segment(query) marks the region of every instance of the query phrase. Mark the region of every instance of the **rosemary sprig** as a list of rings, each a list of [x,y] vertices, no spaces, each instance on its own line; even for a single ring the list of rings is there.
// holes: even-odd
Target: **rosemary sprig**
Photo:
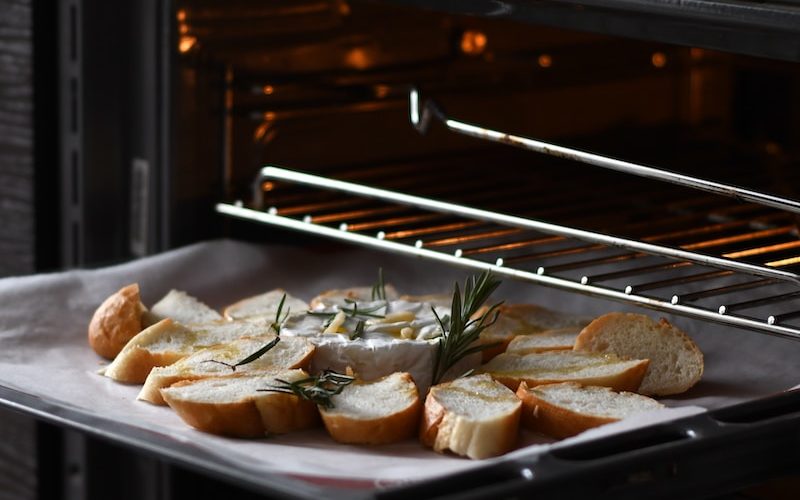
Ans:
[[[292,382],[280,379],[274,379],[278,384],[266,389],[256,389],[260,392],[276,392],[296,395],[302,399],[310,401],[326,408],[333,408],[332,396],[340,394],[345,387],[354,381],[354,377],[347,375],[341,374],[331,370],[324,370],[321,374]]]
[[[363,308],[359,308],[357,302],[350,299],[345,299],[345,302],[352,305],[352,308],[340,307],[339,310],[344,312],[348,316],[352,318],[360,317],[375,318],[384,318],[386,315],[379,314],[375,314],[376,311],[386,307],[386,304],[379,304],[369,307]],[[336,315],[338,311],[333,312],[315,311],[307,311],[307,314],[314,316],[326,317],[330,320]]]
[[[284,304],[287,295],[284,293],[277,309],[275,320],[270,324],[270,328],[275,331],[277,337],[250,355],[235,363],[229,363],[213,359],[203,361],[206,362],[212,362],[224,365],[235,371],[237,367],[250,363],[260,358],[280,342],[280,335],[281,325],[290,314],[290,309],[287,309],[286,314],[281,317]]]
[[[433,307],[433,312],[442,331],[437,347],[437,354],[435,358],[433,384],[439,383],[446,372],[459,361],[468,355],[488,349],[492,345],[472,345],[479,337],[481,331],[490,326],[497,320],[499,313],[497,309],[502,303],[494,304],[478,317],[472,318],[501,283],[487,271],[478,276],[472,276],[464,283],[464,294],[462,299],[458,283],[455,284],[450,316],[441,319]]]
[[[378,274],[378,280],[372,287],[371,293],[371,297],[373,301],[380,300],[386,300],[385,284],[384,280],[383,269],[379,267]]]

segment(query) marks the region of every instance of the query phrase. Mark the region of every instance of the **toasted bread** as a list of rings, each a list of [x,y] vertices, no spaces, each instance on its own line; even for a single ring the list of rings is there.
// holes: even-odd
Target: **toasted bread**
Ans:
[[[559,439],[573,436],[591,428],[620,420],[639,413],[661,409],[663,405],[651,398],[630,392],[614,392],[611,388],[595,386],[583,386],[572,382],[543,385],[530,388],[523,381],[516,392],[523,404],[522,415],[522,424],[530,430],[542,433]]]
[[[623,359],[611,354],[604,354],[569,351],[551,351],[547,352],[519,355],[505,353],[497,356],[479,369],[479,372],[490,374],[493,378],[513,390],[517,389],[520,383],[524,381],[530,386],[570,381],[588,385],[596,385],[610,387],[616,390],[636,392],[646,372],[649,361],[645,359]]]
[[[533,334],[555,329],[575,327],[582,327],[590,322],[591,318],[573,315],[552,310],[533,304],[511,304],[498,307],[499,314],[498,321],[481,332],[480,338],[481,344],[491,344],[491,347],[483,351],[483,358],[484,362],[505,351],[511,340],[516,336]]]
[[[474,459],[481,459],[500,455],[513,449],[517,442],[521,407],[521,403],[512,391],[491,379],[488,375],[479,375],[458,379],[432,387],[426,398],[420,430],[420,441],[438,452],[448,451]]]
[[[284,296],[286,297],[281,312],[282,315],[307,311],[309,306],[306,302],[290,295],[281,289],[275,289],[264,293],[246,298],[228,306],[224,309],[223,314],[226,319],[233,320],[246,319],[252,321],[257,321],[262,320],[272,322],[275,320],[276,313]]]
[[[572,350],[577,336],[581,332],[581,327],[568,327],[559,329],[547,330],[539,333],[535,333],[527,335],[519,335],[513,338],[509,343],[505,352],[511,354],[524,355],[524,354],[563,350]]]
[[[293,381],[305,378],[309,375],[302,370],[279,370],[227,377],[178,382],[170,387],[161,389],[162,398],[188,424],[197,429],[208,433],[239,437],[259,437],[271,434],[280,434],[311,427],[318,423],[319,415],[315,405],[292,394],[262,391],[271,388],[277,379]]]
[[[158,321],[168,318],[184,324],[199,324],[222,320],[223,318],[219,313],[194,297],[185,292],[172,289],[164,297],[151,307],[150,314],[153,320]]]
[[[269,326],[245,322],[231,322],[223,321],[201,325],[186,326],[170,319],[165,319],[141,332],[131,339],[111,364],[106,367],[103,374],[108,377],[121,382],[141,384],[145,381],[152,368],[159,366],[167,366],[201,349],[215,345],[222,344],[244,337],[269,337],[273,335]]]
[[[320,408],[322,420],[331,437],[338,442],[354,444],[368,444],[372,445],[393,443],[413,437],[417,432],[422,407],[416,385],[408,373],[395,373],[373,381],[357,381],[345,387],[341,393],[331,398],[333,408]]]
[[[584,328],[576,340],[574,349],[578,351],[604,353],[610,353],[631,358],[650,358],[650,364],[638,392],[642,394],[658,396],[672,395],[684,392],[693,386],[701,379],[704,368],[703,354],[689,336],[663,318],[658,323],[646,315],[614,312],[600,316]]]
[[[137,398],[155,404],[166,404],[161,396],[160,389],[183,380],[197,380],[202,378],[228,376],[256,371],[281,368],[290,369],[297,368],[308,369],[315,348],[307,339],[292,337],[281,338],[274,347],[252,362],[235,367],[231,366],[253,354],[274,340],[274,336],[265,336],[261,338],[244,338],[200,350],[168,366],[154,367],[150,372]]]

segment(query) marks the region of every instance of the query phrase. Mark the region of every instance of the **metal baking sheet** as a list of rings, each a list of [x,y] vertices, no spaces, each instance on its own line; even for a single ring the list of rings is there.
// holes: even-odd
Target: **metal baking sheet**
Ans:
[[[411,481],[430,481],[539,456],[551,449],[561,449],[640,427],[647,427],[779,393],[798,384],[800,377],[793,363],[800,352],[800,343],[756,333],[679,318],[668,318],[688,331],[706,355],[706,370],[702,382],[681,397],[662,400],[670,410],[610,425],[558,443],[528,432],[521,433],[519,449],[499,459],[475,461],[434,453],[412,440],[392,446],[362,447],[336,444],[320,429],[257,440],[235,440],[200,433],[186,426],[168,409],[134,400],[140,387],[116,383],[95,373],[105,363],[87,346],[86,327],[93,311],[104,298],[128,283],[139,282],[145,304],[152,304],[171,288],[182,289],[217,308],[278,286],[306,300],[323,289],[372,284],[378,267],[383,268],[388,280],[407,293],[451,292],[454,281],[462,282],[468,272],[431,262],[329,244],[301,248],[221,240],[207,242],[112,267],[0,280],[0,402],[44,419],[116,440],[263,490],[305,498],[360,495],[369,496],[401,490]],[[511,302],[532,302],[575,314],[597,315],[614,310],[634,310],[628,306],[506,280],[495,296]]]

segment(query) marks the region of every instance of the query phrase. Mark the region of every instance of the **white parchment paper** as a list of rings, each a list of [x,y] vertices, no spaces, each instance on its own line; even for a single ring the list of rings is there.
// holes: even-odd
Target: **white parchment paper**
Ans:
[[[116,266],[0,280],[0,384],[60,405],[77,408],[162,435],[165,440],[184,441],[249,469],[264,470],[298,476],[360,481],[375,486],[442,476],[486,463],[433,453],[412,440],[395,445],[375,447],[346,446],[335,443],[320,429],[257,440],[235,440],[204,434],[191,429],[168,409],[135,400],[139,387],[118,384],[95,373],[105,362],[88,347],[86,329],[93,311],[109,295],[128,283],[139,282],[144,303],[150,305],[172,288],[184,290],[218,309],[239,299],[280,286],[305,300],[326,289],[371,284],[380,265],[388,279],[403,293],[451,293],[454,280],[462,282],[469,272],[415,259],[353,248],[302,248],[259,245],[223,240],[203,243]],[[800,343],[687,319],[668,318],[688,331],[705,353],[706,371],[700,384],[679,398],[662,400],[671,408],[596,429],[557,444],[563,445],[724,406],[786,390],[800,383],[797,360],[800,355]],[[615,310],[637,310],[628,306],[506,280],[496,294],[499,300],[532,302],[568,312],[596,315]],[[518,449],[506,457],[540,452],[552,445],[549,439],[523,431]]]

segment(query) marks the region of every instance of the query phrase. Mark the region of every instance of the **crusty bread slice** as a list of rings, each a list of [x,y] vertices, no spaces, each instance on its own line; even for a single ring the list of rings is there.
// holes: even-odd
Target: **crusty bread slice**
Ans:
[[[121,351],[128,341],[142,330],[142,314],[146,311],[146,307],[141,303],[138,284],[134,283],[126,286],[105,299],[95,312],[88,327],[88,341],[95,352],[106,359],[112,359]]]
[[[488,374],[511,389],[516,390],[521,382],[525,381],[530,386],[570,381],[588,385],[596,385],[610,387],[617,390],[634,392],[638,389],[650,361],[644,359],[623,359],[611,354],[568,351],[550,351],[548,352],[527,354],[522,356],[506,353],[499,355],[481,367],[479,371]]]
[[[499,314],[498,320],[492,325],[482,331],[480,335],[481,344],[494,344],[494,346],[483,351],[484,362],[505,351],[511,340],[516,336],[533,334],[549,330],[573,327],[583,327],[592,320],[588,317],[578,316],[548,309],[534,304],[511,304],[498,307]]]
[[[198,324],[216,321],[223,319],[219,313],[186,292],[172,289],[164,297],[151,307],[150,312],[150,316],[157,320],[169,318],[175,321],[185,324]]]
[[[521,403],[512,391],[491,379],[488,375],[476,375],[437,385],[431,388],[426,398],[420,430],[420,439],[424,445],[432,447],[437,452],[448,451],[474,459],[481,459],[500,455],[513,449],[517,442],[521,407]]]
[[[639,413],[661,409],[665,406],[649,397],[629,392],[615,392],[609,388],[596,386],[584,386],[571,382],[538,386],[530,388],[523,381],[516,393],[523,405],[522,414],[522,423],[527,429],[558,438],[564,438],[573,436],[591,428],[620,420]]]
[[[416,385],[412,377],[407,373],[397,372],[373,381],[356,381],[345,387],[341,393],[331,398],[333,408],[320,408],[323,423],[333,439],[342,443],[375,445],[392,443],[413,437],[417,432],[422,407]]]
[[[226,376],[256,371],[283,368],[290,369],[297,368],[308,369],[315,349],[314,345],[307,339],[300,337],[283,337],[268,351],[254,361],[235,367],[224,364],[234,365],[255,353],[274,340],[275,336],[265,336],[261,338],[244,338],[197,351],[168,366],[154,367],[150,372],[137,398],[155,404],[166,404],[161,396],[160,389],[183,380],[197,380],[202,378]]]
[[[308,377],[307,373],[300,369],[271,371],[244,375],[179,382],[170,387],[161,389],[162,396],[169,406],[188,424],[197,429],[208,433],[239,437],[256,437],[272,434],[280,434],[311,427],[319,421],[319,415],[315,405],[292,394],[259,391],[274,386],[277,378],[290,382]]]
[[[226,307],[223,312],[225,318],[231,320],[247,319],[251,321],[258,321],[262,320],[273,322],[284,295],[286,296],[281,313],[282,315],[307,311],[309,306],[306,302],[289,294],[281,289],[275,289],[264,293],[243,299]]]
[[[157,366],[167,366],[201,349],[215,345],[222,344],[244,337],[265,337],[272,338],[273,334],[268,325],[264,325],[240,321],[234,322],[222,321],[200,325],[187,326],[170,319],[165,319],[147,328],[131,339],[115,359],[104,370],[103,375],[118,381],[129,383],[143,383],[152,369]]]
[[[650,364],[638,392],[642,394],[658,396],[672,395],[684,392],[696,384],[702,376],[704,368],[703,354],[689,336],[663,318],[658,323],[646,315],[616,312],[602,315],[585,327],[576,340],[574,350],[591,352],[610,353],[631,358],[650,358]]]
[[[372,301],[372,287],[351,287],[353,288],[337,289],[328,290],[316,296],[310,301],[309,306],[312,310],[323,310],[331,308],[333,306],[340,306],[345,304],[347,299],[360,302],[367,302]],[[392,301],[398,299],[398,292],[391,284],[387,284],[384,288],[386,300]]]
[[[550,351],[565,350],[572,350],[577,336],[581,332],[581,327],[567,327],[526,335],[518,335],[511,340],[505,352],[511,354],[515,354],[520,355]]]

